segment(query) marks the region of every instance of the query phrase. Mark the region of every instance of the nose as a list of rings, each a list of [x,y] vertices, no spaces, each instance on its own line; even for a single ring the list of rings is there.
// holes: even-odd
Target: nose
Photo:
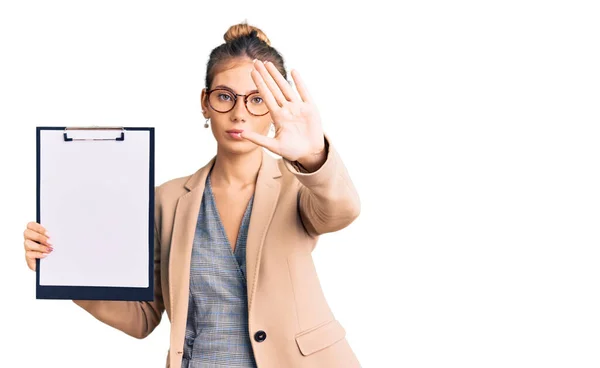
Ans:
[[[244,100],[244,96],[238,96],[238,97],[235,103],[234,107],[231,112],[233,121],[240,121],[244,122],[247,120],[247,116],[248,112],[246,108]]]

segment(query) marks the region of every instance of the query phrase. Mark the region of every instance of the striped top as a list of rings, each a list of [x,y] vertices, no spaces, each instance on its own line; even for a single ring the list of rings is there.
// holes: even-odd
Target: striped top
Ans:
[[[248,228],[254,195],[250,199],[242,219],[234,252],[232,250],[217,210],[210,182],[212,168],[207,177],[203,196],[199,212],[193,243],[190,272],[190,287],[188,313],[182,364],[182,368],[224,368],[234,367],[257,368],[249,336],[246,279],[246,264],[245,253]]]

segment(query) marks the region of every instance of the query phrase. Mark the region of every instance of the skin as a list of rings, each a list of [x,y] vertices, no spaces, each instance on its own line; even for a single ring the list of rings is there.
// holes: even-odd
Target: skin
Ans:
[[[227,113],[219,113],[209,106],[206,99],[206,90],[203,90],[200,99],[204,117],[211,119],[211,130],[217,142],[217,156],[211,176],[211,182],[218,212],[223,215],[221,219],[231,246],[234,249],[243,213],[254,190],[255,183],[262,160],[261,146],[290,161],[297,161],[310,172],[318,170],[326,160],[323,132],[319,112],[297,70],[290,71],[298,92],[290,85],[272,63],[242,58],[229,63],[226,68],[215,75],[212,86],[221,85],[230,86],[236,93],[245,94],[252,90],[258,89],[270,112],[262,117],[250,115],[243,103],[243,99],[239,98],[233,109]],[[47,230],[39,223],[29,221],[24,232],[24,245],[26,262],[29,268],[35,272],[37,258],[45,258],[53,249]],[[229,129],[241,129],[245,130],[237,137],[232,137],[225,131]],[[275,137],[266,137],[271,123],[275,126]]]

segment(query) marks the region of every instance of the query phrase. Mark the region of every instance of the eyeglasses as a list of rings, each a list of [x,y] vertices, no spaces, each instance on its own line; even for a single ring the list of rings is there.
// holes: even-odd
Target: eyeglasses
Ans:
[[[246,95],[234,93],[232,90],[220,87],[207,92],[209,105],[216,111],[222,113],[226,113],[232,110],[237,102],[237,96],[244,96],[244,103],[248,112],[255,116],[265,116],[269,111],[265,101],[261,96],[259,92],[254,92],[250,94]]]

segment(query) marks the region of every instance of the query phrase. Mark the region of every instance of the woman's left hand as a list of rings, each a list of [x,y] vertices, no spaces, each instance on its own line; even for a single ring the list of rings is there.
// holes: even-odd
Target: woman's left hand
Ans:
[[[298,90],[297,94],[291,86],[271,62],[264,63],[259,60],[255,60],[251,76],[268,108],[275,127],[275,137],[271,138],[256,132],[248,131],[243,131],[240,136],[266,148],[274,153],[283,157],[290,161],[298,161],[308,169],[320,166],[326,159],[324,134],[322,129],[320,115],[310,96],[306,87],[295,69],[290,72]]]

